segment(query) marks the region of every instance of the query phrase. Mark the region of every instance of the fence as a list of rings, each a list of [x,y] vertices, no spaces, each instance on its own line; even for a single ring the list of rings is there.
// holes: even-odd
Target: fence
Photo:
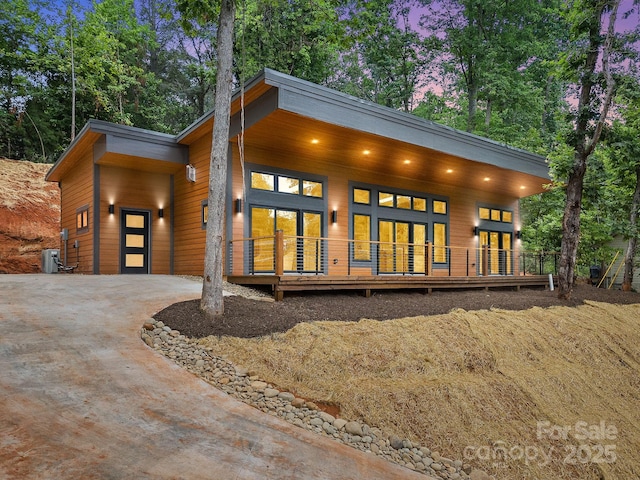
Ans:
[[[335,239],[297,236],[286,236],[279,230],[275,235],[229,241],[228,260],[228,273],[239,275],[281,275],[294,273],[312,275],[407,275],[470,276],[509,275],[540,275],[557,272],[558,254],[547,252],[521,252],[516,255],[515,250],[492,248],[486,245],[478,248],[468,248],[422,243],[389,242]]]

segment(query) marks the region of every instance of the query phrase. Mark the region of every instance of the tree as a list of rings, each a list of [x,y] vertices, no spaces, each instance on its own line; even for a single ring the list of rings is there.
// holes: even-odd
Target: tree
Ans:
[[[243,3],[243,8],[237,27],[235,55],[238,60],[235,66],[238,78],[249,78],[266,67],[317,83],[325,83],[335,71],[340,47],[343,40],[343,27],[337,11],[338,0],[248,0]]]
[[[609,164],[611,181],[608,186],[615,196],[618,204],[623,203],[626,208],[616,208],[615,212],[624,212],[625,218],[618,218],[616,223],[623,226],[617,233],[622,234],[627,241],[627,246],[624,257],[624,266],[622,289],[626,291],[630,290],[633,281],[640,228],[638,215],[640,210],[640,144],[638,140],[640,136],[640,81],[636,75],[630,74],[621,83],[618,99],[620,106],[618,111],[619,117],[613,124],[612,131],[608,139],[612,152]]]
[[[33,93],[38,75],[36,66],[38,45],[43,42],[43,37],[46,33],[46,27],[38,11],[40,6],[35,1],[25,0],[1,0],[0,5],[0,26],[2,30],[0,37],[0,123],[0,155],[17,158],[24,158],[29,140],[34,139],[40,134],[34,129],[35,125],[26,112],[27,102]],[[36,152],[40,152],[40,144],[36,138],[37,147]]]
[[[223,288],[223,245],[228,153],[231,97],[233,82],[233,38],[235,14],[235,0],[221,0],[219,6],[217,41],[217,71],[214,113],[214,121],[210,162],[208,197],[209,214],[207,223],[202,297],[200,307],[210,321],[214,321],[216,317],[224,313]],[[210,24],[210,19],[215,17],[215,6],[205,0],[179,0],[178,8],[185,19],[193,18],[203,25]]]
[[[488,131],[496,111],[507,111],[517,105],[522,105],[516,113],[502,119],[513,123],[521,121],[524,113],[542,111],[547,77],[544,66],[547,60],[553,58],[561,42],[563,27],[559,17],[557,0],[517,0],[506,2],[499,0],[421,0],[429,12],[422,17],[421,24],[432,40],[432,45],[438,46],[440,53],[437,59],[440,70],[439,76],[443,82],[453,82],[462,94],[458,101],[460,106],[466,103],[466,130],[472,132],[482,129]],[[480,121],[479,108],[484,105],[484,122]]]
[[[577,107],[569,120],[574,126],[567,143],[573,150],[573,161],[568,166],[566,189],[566,198],[563,217],[563,230],[560,259],[558,271],[558,297],[562,299],[570,298],[575,280],[575,271],[580,233],[580,218],[582,203],[584,180],[587,169],[587,162],[599,142],[613,99],[616,85],[611,64],[616,36],[615,28],[620,0],[577,0],[570,5],[567,12],[572,27],[570,33],[575,47],[567,52],[563,62],[565,77],[576,84],[578,97]],[[604,18],[608,16],[608,27],[605,35],[601,34]],[[598,57],[601,57],[601,72],[597,71]]]
[[[347,93],[393,108],[411,111],[415,105],[414,96],[431,58],[431,50],[425,46],[411,24],[409,17],[412,8],[418,2],[412,1],[384,0],[365,1],[355,0],[349,4],[345,13],[348,36],[352,38],[352,45],[350,50],[342,56],[341,71],[333,82],[334,87]]]

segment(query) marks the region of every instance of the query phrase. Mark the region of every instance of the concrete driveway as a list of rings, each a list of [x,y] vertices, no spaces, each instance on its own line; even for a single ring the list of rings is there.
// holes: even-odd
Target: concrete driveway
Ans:
[[[199,297],[201,284],[171,276],[94,276],[44,275],[0,275],[0,479],[381,479],[422,479],[426,477],[308,432],[234,400],[148,348],[139,340],[140,325],[152,314],[173,302]]]

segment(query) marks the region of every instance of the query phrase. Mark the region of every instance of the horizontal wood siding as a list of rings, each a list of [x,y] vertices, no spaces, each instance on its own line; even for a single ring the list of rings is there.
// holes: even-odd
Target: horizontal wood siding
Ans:
[[[196,182],[187,182],[186,173],[183,169],[175,175],[174,188],[174,273],[181,275],[202,275],[204,270],[205,231],[202,227],[202,201],[208,198],[208,182],[211,140],[211,135],[209,134],[201,137],[189,147],[190,164],[196,168]]]
[[[93,202],[93,180],[94,176],[92,151],[90,149],[84,151],[73,169],[69,171],[60,183],[61,195],[61,228],[67,228],[69,233],[66,264],[72,265],[79,264],[75,272],[87,274],[93,273],[93,256],[94,252],[93,243],[95,227],[94,221],[95,213]],[[76,226],[76,210],[85,206],[89,206],[89,230],[78,234]],[[64,242],[61,242],[61,258],[64,254]],[[74,241],[78,241],[78,249],[73,248]]]
[[[101,217],[100,234],[100,273],[107,274],[113,274],[120,273],[120,212],[122,208],[150,211],[151,259],[151,273],[158,274],[170,274],[170,220],[171,216],[170,193],[170,174],[142,172],[115,167],[100,166],[100,181],[101,185],[100,206]],[[115,214],[110,215],[107,210],[112,202],[115,206]],[[161,206],[164,210],[164,218],[159,218],[158,211]]]

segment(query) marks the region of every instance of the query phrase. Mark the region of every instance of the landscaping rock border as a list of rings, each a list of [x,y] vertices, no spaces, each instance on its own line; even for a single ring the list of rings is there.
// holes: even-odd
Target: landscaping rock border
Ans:
[[[414,444],[409,440],[387,435],[379,429],[357,421],[337,418],[321,410],[313,402],[298,398],[290,392],[282,391],[253,375],[248,371],[214,354],[211,348],[206,348],[160,321],[152,318],[142,326],[141,338],[147,345],[224,392],[268,414],[279,417],[303,429],[328,437],[362,451],[373,454],[417,472],[421,472],[433,479],[458,480],[462,479],[481,480],[494,479],[483,471],[475,469],[459,460],[446,458],[424,446]]]

